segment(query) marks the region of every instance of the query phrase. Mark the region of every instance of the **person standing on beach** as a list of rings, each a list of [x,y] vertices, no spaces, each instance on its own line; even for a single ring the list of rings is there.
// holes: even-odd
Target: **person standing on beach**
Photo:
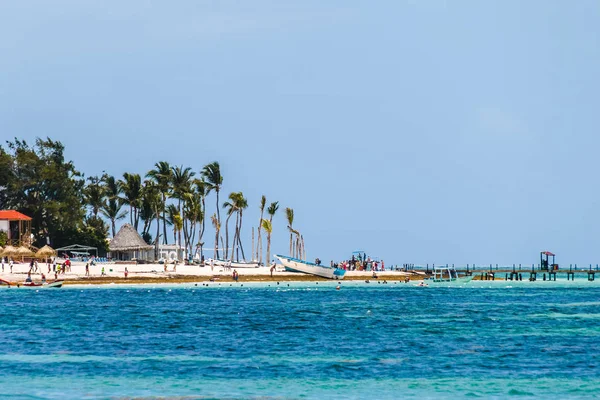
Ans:
[[[10,272],[12,275],[13,271],[13,263],[14,265],[12,258],[11,258],[9,262]]]
[[[128,275],[128,269],[129,268],[125,267],[124,274],[125,279],[127,279]]]
[[[4,274],[4,257],[0,257],[1,267],[2,267],[2,271]]]
[[[85,276],[89,276],[89,263],[86,263],[85,270]]]
[[[101,270],[101,276],[106,276],[105,269],[104,265]]]

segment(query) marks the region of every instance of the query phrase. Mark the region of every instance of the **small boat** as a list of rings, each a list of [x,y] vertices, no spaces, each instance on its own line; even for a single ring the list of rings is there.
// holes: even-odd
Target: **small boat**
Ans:
[[[218,259],[214,259],[214,264],[215,266],[226,267],[234,269],[241,268],[257,268],[260,266],[258,262],[251,261],[249,262],[243,261],[239,261],[235,262],[235,261],[230,262],[225,260]],[[210,265],[210,264],[205,261],[205,265]]]
[[[320,265],[303,260],[281,255],[274,255],[288,271],[306,273],[330,279],[343,279],[346,271],[342,269]]]
[[[423,280],[424,284],[446,284],[450,283],[457,284],[461,284],[470,282],[473,278],[473,276],[459,276],[455,268],[451,266],[447,266],[443,267],[434,266],[433,273],[431,277]]]
[[[0,287],[5,287],[28,288],[43,289],[56,288],[60,288],[63,286],[64,280],[57,280],[49,282],[12,282],[0,279]]]

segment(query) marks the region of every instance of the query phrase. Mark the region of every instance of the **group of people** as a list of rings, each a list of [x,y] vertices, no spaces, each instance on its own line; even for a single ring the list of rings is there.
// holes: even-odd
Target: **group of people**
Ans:
[[[339,263],[334,263],[332,259],[331,263],[331,267],[339,268],[344,270],[351,271],[385,271],[385,264],[383,260],[379,261],[373,260],[365,254],[358,254],[358,256],[352,255],[351,259],[343,261]]]

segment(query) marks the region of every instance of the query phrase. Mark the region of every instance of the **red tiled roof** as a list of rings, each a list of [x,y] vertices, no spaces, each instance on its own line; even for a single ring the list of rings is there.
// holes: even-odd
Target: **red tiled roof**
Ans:
[[[24,220],[29,221],[33,218],[31,218],[17,211],[11,210],[0,210],[0,220]]]

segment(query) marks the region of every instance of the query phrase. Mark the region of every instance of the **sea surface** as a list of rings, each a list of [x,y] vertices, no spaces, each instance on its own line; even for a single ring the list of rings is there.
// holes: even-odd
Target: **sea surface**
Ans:
[[[483,283],[452,287],[419,287],[402,283],[342,283],[336,291],[337,282],[305,282],[292,284],[230,284],[117,287],[88,288],[78,287],[42,290],[0,289],[0,398],[50,399],[145,398],[375,399],[420,398],[590,398],[599,395],[600,284],[510,283]]]

